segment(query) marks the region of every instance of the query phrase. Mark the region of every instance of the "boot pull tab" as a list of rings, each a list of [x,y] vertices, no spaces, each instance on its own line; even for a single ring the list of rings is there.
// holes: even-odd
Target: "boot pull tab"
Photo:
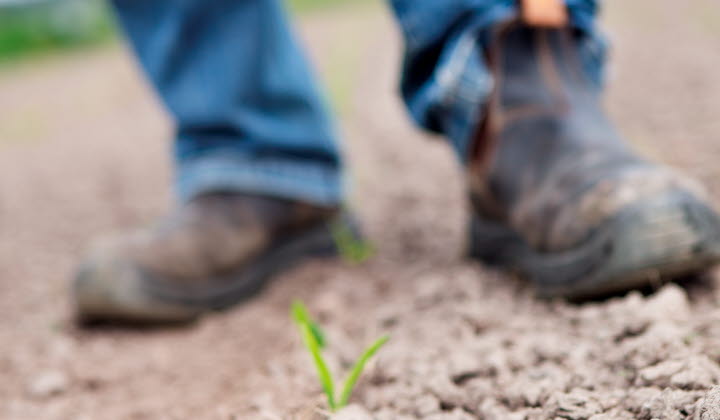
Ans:
[[[522,20],[528,25],[537,27],[552,28],[557,28],[566,26],[569,20],[568,11],[563,0],[521,0],[521,12]]]

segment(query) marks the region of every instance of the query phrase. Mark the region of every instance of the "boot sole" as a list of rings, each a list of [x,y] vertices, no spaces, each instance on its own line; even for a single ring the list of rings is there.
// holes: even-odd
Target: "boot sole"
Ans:
[[[482,261],[489,265],[516,271],[533,283],[540,298],[562,297],[572,300],[584,300],[659,284],[677,277],[699,273],[720,261],[720,220],[715,212],[694,197],[684,193],[673,193],[625,209],[604,223],[585,242],[570,250],[553,253],[543,253],[533,250],[518,234],[504,226],[475,218],[471,219],[469,256]]]
[[[143,290],[154,299],[172,304],[192,307],[203,310],[222,310],[240,303],[258,294],[272,279],[309,259],[337,257],[339,254],[333,230],[339,227],[348,229],[356,241],[360,240],[361,236],[355,222],[349,216],[345,215],[335,220],[325,222],[296,235],[279,240],[264,253],[248,264],[237,270],[229,272],[208,281],[215,285],[192,288],[179,288],[143,272]]]

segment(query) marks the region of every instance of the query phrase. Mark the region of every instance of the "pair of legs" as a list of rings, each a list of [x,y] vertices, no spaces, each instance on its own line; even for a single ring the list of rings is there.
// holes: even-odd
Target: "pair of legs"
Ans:
[[[217,0],[211,4],[197,0],[161,0],[146,4],[130,0],[113,0],[118,16],[147,74],[177,123],[176,153],[177,171],[176,191],[183,201],[204,193],[220,190],[261,193],[326,205],[335,205],[343,201],[343,171],[333,119],[328,112],[313,75],[287,22],[282,0]],[[460,158],[466,162],[470,135],[481,118],[480,111],[492,88],[491,76],[483,61],[483,46],[479,39],[483,31],[517,14],[517,2],[512,0],[390,0],[405,38],[406,50],[402,92],[411,113],[420,126],[447,135]],[[601,73],[603,48],[600,40],[594,37],[595,0],[569,0],[573,23],[588,33],[589,66],[597,73]]]
[[[563,21],[544,27],[520,18],[520,2],[512,0],[391,0],[406,45],[401,91],[410,114],[420,127],[444,135],[466,169],[472,212],[469,253],[485,262],[518,269],[533,280],[543,295],[579,297],[638,286],[647,280],[647,272],[671,275],[703,268],[720,258],[719,222],[691,183],[635,156],[623,143],[598,106],[606,48],[593,27],[597,9],[595,0],[565,0]],[[193,318],[207,309],[231,305],[256,290],[268,277],[293,260],[330,251],[332,247],[328,223],[343,223],[337,207],[343,200],[343,169],[332,121],[305,60],[287,24],[281,0],[219,0],[209,3],[198,0],[114,1],[117,13],[144,69],[176,121],[177,193],[183,203],[180,210],[151,232],[142,232],[99,246],[80,271],[76,285],[77,306],[84,317],[148,320],[180,320]]]

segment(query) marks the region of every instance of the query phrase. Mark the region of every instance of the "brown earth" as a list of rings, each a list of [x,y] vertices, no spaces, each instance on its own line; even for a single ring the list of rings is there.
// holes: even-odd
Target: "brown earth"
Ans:
[[[460,173],[447,146],[438,141],[426,141],[411,127],[394,92],[399,45],[388,16],[373,8],[358,11],[337,10],[305,18],[301,30],[339,102],[354,186],[353,203],[378,254],[362,266],[337,262],[311,262],[280,278],[260,298],[238,309],[208,317],[192,327],[167,330],[81,330],[74,328],[66,287],[83,249],[94,236],[152,221],[172,205],[167,186],[170,180],[169,125],[124,52],[115,48],[29,62],[0,72],[0,386],[0,419],[310,419],[321,395],[312,367],[286,314],[292,298],[303,298],[326,326],[331,342],[328,356],[334,371],[342,371],[370,340],[386,332],[393,336],[362,380],[351,409],[336,416],[344,420],[457,419],[720,419],[720,289],[716,274],[679,286],[669,285],[648,296],[637,294],[584,305],[537,301],[526,283],[461,260],[465,214]],[[607,1],[607,22],[616,44],[609,96],[610,110],[640,150],[701,178],[719,198],[720,81],[719,77],[720,5],[710,0],[681,3],[668,0]]]

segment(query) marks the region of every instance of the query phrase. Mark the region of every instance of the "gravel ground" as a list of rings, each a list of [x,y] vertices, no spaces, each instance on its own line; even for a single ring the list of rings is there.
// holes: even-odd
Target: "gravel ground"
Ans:
[[[352,201],[370,239],[379,248],[376,257],[361,265],[332,261],[313,261],[282,277],[253,303],[209,317],[189,327],[169,330],[80,330],[74,327],[66,287],[82,250],[94,236],[150,222],[172,206],[170,191],[169,123],[123,50],[116,48],[37,61],[0,71],[0,363],[0,419],[322,419],[320,387],[286,313],[292,298],[302,298],[326,327],[331,342],[327,356],[334,371],[344,371],[365,344],[385,332],[393,337],[368,369],[349,408],[334,417],[339,420],[466,419],[697,419],[720,419],[720,288],[715,273],[644,295],[638,293],[583,305],[538,301],[524,282],[461,260],[465,208],[460,170],[443,142],[425,138],[411,127],[395,94],[399,44],[388,16],[375,9],[356,12],[338,11],[313,15],[302,22],[302,33],[339,106],[353,184]],[[720,197],[716,159],[720,152],[720,83],[717,79],[720,5],[711,0],[698,0],[681,5],[669,0],[607,1],[606,21],[616,43],[608,107],[637,147],[653,157],[683,169],[705,181],[715,197]]]

